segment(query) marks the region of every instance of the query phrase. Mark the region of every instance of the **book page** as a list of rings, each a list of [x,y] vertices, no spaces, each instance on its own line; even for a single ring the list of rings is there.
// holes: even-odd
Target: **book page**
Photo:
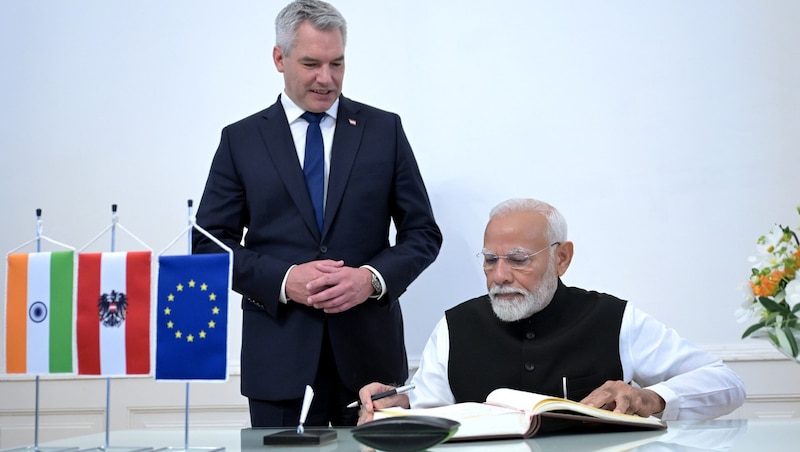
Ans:
[[[549,396],[523,391],[506,388],[499,388],[492,391],[486,398],[486,402],[490,404],[529,411],[535,411],[536,407],[541,403],[547,401],[568,400]]]
[[[457,421],[461,424],[452,440],[504,437],[522,437],[528,435],[532,427],[530,414],[519,410],[496,406],[483,403],[466,402],[452,405],[423,409],[406,409],[397,407],[380,409],[375,411],[373,419],[377,420],[392,416],[405,416],[412,415],[441,417]]]
[[[418,409],[407,409],[399,407],[395,407],[380,409],[375,411],[375,420],[390,416],[415,415],[420,415],[441,417],[459,421],[463,419],[484,416],[491,416],[511,413],[518,414],[520,410],[504,407],[486,404],[470,402],[432,408]]]
[[[612,422],[619,423],[659,426],[663,426],[665,422],[653,416],[647,417],[618,413],[599,408],[590,407],[581,403],[561,398],[505,388],[498,388],[490,393],[487,397],[487,403],[530,411],[536,415],[559,410],[576,413]]]

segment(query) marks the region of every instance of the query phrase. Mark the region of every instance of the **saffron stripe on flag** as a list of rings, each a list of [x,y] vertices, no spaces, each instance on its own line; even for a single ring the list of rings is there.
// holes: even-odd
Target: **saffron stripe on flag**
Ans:
[[[6,372],[10,374],[26,373],[27,323],[27,290],[28,254],[10,254],[7,259],[7,285],[6,308]]]

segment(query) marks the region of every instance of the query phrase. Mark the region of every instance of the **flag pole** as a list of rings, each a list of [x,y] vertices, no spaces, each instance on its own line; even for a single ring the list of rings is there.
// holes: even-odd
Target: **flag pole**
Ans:
[[[194,258],[192,251],[192,235],[195,229],[206,238],[224,250],[227,255],[226,265],[227,269],[224,287],[227,292],[231,286],[232,263],[233,257],[233,249],[222,242],[197,224],[193,213],[193,200],[187,200],[188,216],[187,226],[159,253],[159,293],[161,288],[161,279],[164,274],[164,263],[170,258],[180,258],[172,261],[179,265],[187,265],[176,262],[187,262]],[[188,452],[192,451],[213,452],[224,450],[224,447],[190,447],[189,443],[190,387],[191,380],[203,378],[184,376],[177,377],[165,374],[162,380],[184,380],[185,388],[184,429],[184,443],[182,449],[168,447],[172,452]],[[184,234],[188,234],[187,241],[187,251],[185,256],[164,256],[165,253],[178,243],[182,239]],[[157,338],[156,350],[156,380],[159,381],[159,346]],[[227,336],[227,317],[226,315],[224,332]],[[224,299],[226,300],[225,310],[227,308],[227,294]],[[157,329],[157,337],[161,334]],[[216,258],[216,262],[223,262]],[[161,299],[160,292],[157,298]],[[213,377],[209,379],[219,379]],[[227,341],[224,346],[227,347]],[[210,294],[215,297],[214,293]]]
[[[76,447],[39,447],[40,405],[40,371],[33,371],[37,372],[34,376],[34,440],[33,445],[15,449],[9,449],[3,452],[29,452],[32,450],[35,452],[50,452],[66,450],[76,450]],[[75,248],[47,237],[43,233],[42,208],[35,209],[36,221],[36,225],[35,236],[6,253],[7,260],[13,254],[31,244],[35,244],[35,253],[42,253],[42,245],[43,241],[48,242],[53,245],[65,248],[73,252]],[[16,373],[32,374],[26,366],[25,370]],[[70,368],[73,365],[70,359]]]
[[[185,384],[185,417],[184,450],[189,450],[189,399],[190,385],[188,380]],[[193,208],[193,199],[187,199],[187,221],[190,228],[192,224]],[[191,229],[188,235],[187,233],[187,254],[192,255],[192,233]]]
[[[36,215],[37,219],[36,224],[36,252],[41,252],[42,223],[41,217],[42,213],[42,209],[37,207],[36,211]]]
[[[39,418],[40,414],[39,410],[40,390],[40,376],[37,372],[35,376],[35,400],[34,431],[34,451],[43,451],[44,449],[55,450],[61,450],[64,448],[39,448]],[[53,240],[43,235],[42,208],[36,208],[36,232],[34,240],[36,245],[36,252],[38,253],[42,251],[41,245],[43,239],[51,243],[74,250],[74,248],[59,242]],[[24,244],[11,252],[13,252],[27,244]]]
[[[127,234],[136,241],[144,248],[152,253],[153,250],[139,238],[119,223],[118,206],[116,203],[111,205],[111,224],[103,230],[86,244],[77,251],[80,253],[87,249],[91,245],[103,236],[106,232],[110,232],[110,252],[116,252],[116,233],[118,228]],[[110,447],[110,410],[111,388],[111,377],[106,375],[105,425],[104,444],[92,450],[107,452],[114,450],[122,452],[126,452],[145,451],[152,450],[152,447]],[[102,376],[102,368],[100,373]]]
[[[106,380],[106,402],[105,425],[104,450],[108,451],[110,446],[110,405],[111,379],[107,375]],[[111,240],[110,243],[110,251],[115,253],[116,237],[116,225],[118,220],[117,213],[117,204],[112,204],[112,217],[110,233]]]
[[[39,426],[39,389],[40,377],[38,372],[35,377],[35,415],[34,438],[34,449],[38,450],[39,440],[38,442]],[[42,208],[36,208],[36,233],[35,237],[36,243],[36,253],[41,252],[42,223],[41,218],[42,212]]]
[[[110,248],[111,252],[115,252],[116,232],[116,226],[118,221],[117,210],[117,204],[112,204],[112,222],[110,231],[111,239]]]

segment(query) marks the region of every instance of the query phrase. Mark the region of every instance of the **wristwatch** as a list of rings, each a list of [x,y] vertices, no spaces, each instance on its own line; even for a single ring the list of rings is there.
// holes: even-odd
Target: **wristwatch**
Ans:
[[[373,289],[373,296],[377,296],[381,294],[382,290],[382,286],[380,280],[377,275],[373,272],[371,272],[372,276],[371,282]]]

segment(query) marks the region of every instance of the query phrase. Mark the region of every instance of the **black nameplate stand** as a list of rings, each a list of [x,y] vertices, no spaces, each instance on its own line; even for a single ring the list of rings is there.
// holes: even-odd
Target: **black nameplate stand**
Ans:
[[[302,433],[298,433],[293,430],[287,430],[263,436],[263,445],[268,446],[302,445],[309,446],[320,445],[337,440],[337,432],[334,430],[306,430]]]

